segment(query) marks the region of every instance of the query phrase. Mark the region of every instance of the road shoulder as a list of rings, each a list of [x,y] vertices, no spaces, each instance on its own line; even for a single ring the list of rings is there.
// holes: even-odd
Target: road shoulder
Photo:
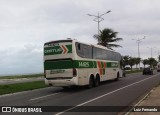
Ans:
[[[139,106],[154,106],[152,107],[156,106],[160,106],[160,85],[152,89],[148,95],[140,102],[141,103],[137,105]],[[128,115],[159,115],[160,113],[160,112],[130,112],[130,114]]]

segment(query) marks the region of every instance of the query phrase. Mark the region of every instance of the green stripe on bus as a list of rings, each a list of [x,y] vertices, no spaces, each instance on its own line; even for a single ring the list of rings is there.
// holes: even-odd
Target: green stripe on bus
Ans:
[[[82,60],[84,61],[80,60],[74,60],[74,67],[77,68],[97,68],[97,66],[96,61],[86,61]]]
[[[67,54],[68,53],[72,53],[72,45],[66,45],[66,46],[68,50]]]
[[[44,68],[45,70],[58,69],[64,69],[79,68],[97,68],[97,62],[95,61],[91,61],[77,60],[62,60],[60,61],[50,61],[44,62]],[[107,64],[106,68],[116,68],[118,67],[118,63],[114,62],[107,62]],[[103,66],[104,68],[104,63]]]
[[[50,61],[44,62],[44,68],[45,70],[58,69],[66,69],[73,68],[73,61],[69,60],[64,60],[66,61],[53,61],[55,62]]]
[[[114,62],[107,62],[107,68],[117,68],[118,67],[118,63]]]

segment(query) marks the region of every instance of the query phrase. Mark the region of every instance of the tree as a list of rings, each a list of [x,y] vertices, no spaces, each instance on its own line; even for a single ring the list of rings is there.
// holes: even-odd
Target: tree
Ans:
[[[153,66],[153,67],[157,66],[157,63],[159,63],[155,60],[154,59]]]
[[[155,58],[151,58],[153,57],[149,58],[148,57],[149,64],[151,68],[152,68],[157,65],[157,60],[156,62]]]
[[[149,64],[149,60],[148,59],[144,59],[142,62],[144,66],[145,69],[145,65]]]
[[[158,60],[160,63],[160,55],[158,55]]]
[[[106,28],[104,29],[101,31],[100,30],[100,35],[95,34],[93,37],[98,40],[98,44],[108,48],[111,49],[113,48],[111,47],[120,47],[122,46],[115,44],[111,44],[118,41],[121,41],[123,39],[121,38],[117,38],[117,36],[118,32],[114,32],[112,29]]]
[[[122,56],[122,65],[124,69],[126,65],[129,65],[129,56],[125,55],[127,56]]]
[[[135,61],[136,67],[137,69],[137,65],[140,64],[141,58],[135,58]]]
[[[132,66],[136,64],[136,58],[132,57],[129,57],[129,64],[131,68],[131,72],[132,70]]]

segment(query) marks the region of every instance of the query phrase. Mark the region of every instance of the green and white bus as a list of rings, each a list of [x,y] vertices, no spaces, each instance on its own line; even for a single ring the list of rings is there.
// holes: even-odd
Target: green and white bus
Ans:
[[[82,86],[86,85],[89,87],[97,86],[101,83],[100,82],[112,79],[118,80],[119,77],[122,77],[122,72],[120,66],[121,55],[118,53],[105,47],[98,45],[91,45],[84,43],[78,42],[77,40],[67,39],[65,40],[61,40],[48,42],[44,44],[44,71],[45,83],[46,85],[55,86],[59,86],[65,88],[72,86]]]

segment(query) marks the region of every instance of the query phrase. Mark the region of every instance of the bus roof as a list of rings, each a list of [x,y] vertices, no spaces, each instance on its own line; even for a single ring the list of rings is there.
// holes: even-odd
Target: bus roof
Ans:
[[[46,42],[44,45],[52,43],[65,42],[72,42],[74,40],[70,39],[65,39],[67,40],[58,40]]]
[[[95,44],[90,44],[78,41],[77,39],[68,38],[66,39],[60,40],[50,41],[45,43],[44,45],[52,43],[65,42],[72,42],[72,41],[84,44],[88,45],[99,48],[107,50],[114,52],[116,52],[116,51],[103,46]],[[118,52],[117,51],[117,53],[118,53]]]
[[[114,52],[116,52],[116,51],[103,46],[95,44],[89,44],[82,42],[80,42],[76,40],[73,40],[76,42],[88,45],[99,48],[107,50]],[[118,52],[117,51],[117,53],[118,53]]]

